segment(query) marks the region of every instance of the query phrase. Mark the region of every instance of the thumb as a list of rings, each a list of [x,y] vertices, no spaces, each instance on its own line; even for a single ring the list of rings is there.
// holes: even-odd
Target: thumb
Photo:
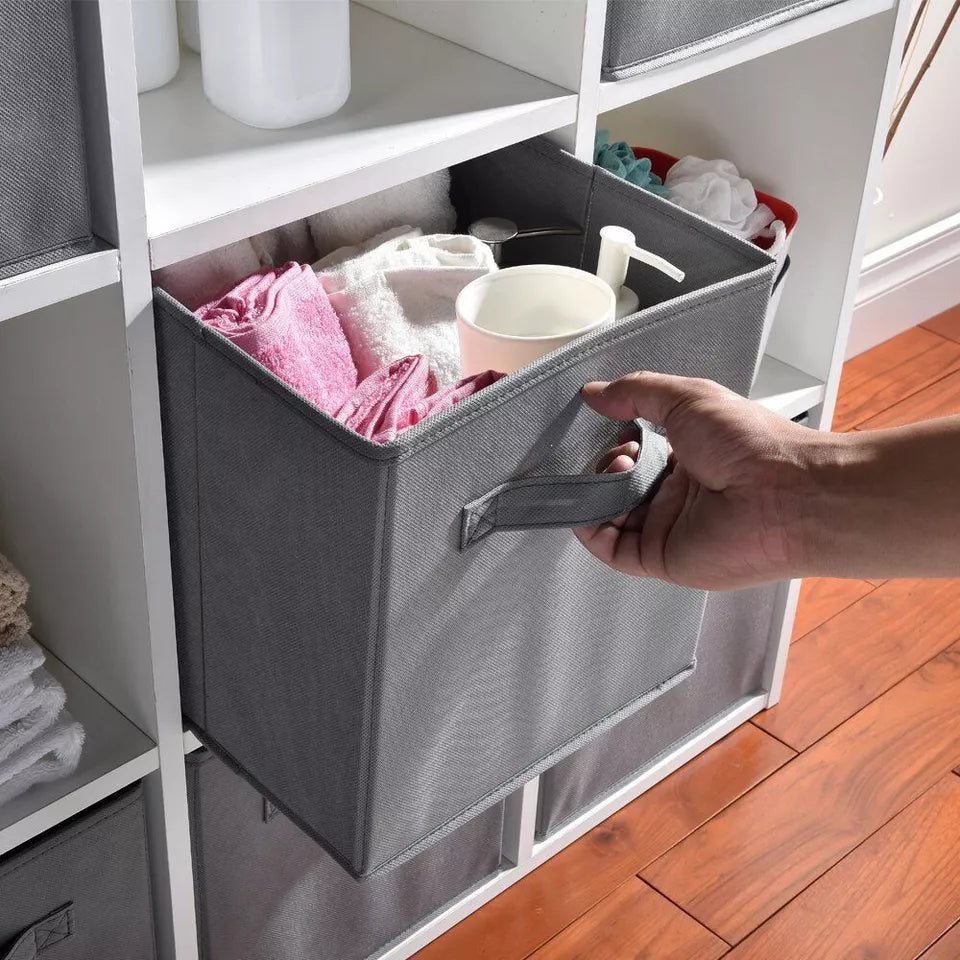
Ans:
[[[678,406],[713,395],[715,391],[722,389],[711,381],[681,377],[652,372],[643,371],[630,374],[611,382],[593,381],[584,385],[580,392],[588,405],[602,415],[615,420],[630,420],[639,417],[654,423],[666,426],[673,412]]]

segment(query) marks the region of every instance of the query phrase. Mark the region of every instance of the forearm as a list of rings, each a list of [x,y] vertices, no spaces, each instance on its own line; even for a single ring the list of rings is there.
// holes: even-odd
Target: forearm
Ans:
[[[813,435],[804,454],[805,468],[788,522],[796,575],[859,577],[960,576],[960,415],[889,430]]]

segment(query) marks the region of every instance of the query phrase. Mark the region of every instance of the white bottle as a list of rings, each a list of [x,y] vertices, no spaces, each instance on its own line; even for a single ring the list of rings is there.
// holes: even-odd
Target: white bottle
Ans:
[[[142,93],[162,86],[174,78],[179,68],[179,44],[175,0],[133,0],[132,7],[134,46],[138,92]]]
[[[199,0],[203,87],[208,100],[221,111],[250,126],[265,128],[283,128],[305,123],[334,113],[346,102],[350,89],[349,0]]]
[[[200,42],[198,0],[176,0],[177,12],[181,38],[186,46],[194,52],[199,54],[201,49]]]

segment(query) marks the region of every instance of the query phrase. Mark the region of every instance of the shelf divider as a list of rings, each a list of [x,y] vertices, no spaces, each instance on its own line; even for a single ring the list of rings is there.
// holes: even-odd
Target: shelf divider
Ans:
[[[825,394],[825,386],[823,382],[767,354],[762,359],[760,369],[750,397],[778,414],[788,418],[792,418],[808,411],[822,402]]]

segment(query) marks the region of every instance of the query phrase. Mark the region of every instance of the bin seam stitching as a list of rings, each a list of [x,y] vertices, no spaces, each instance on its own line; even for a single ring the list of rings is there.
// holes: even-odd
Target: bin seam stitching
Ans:
[[[190,802],[189,835],[196,874],[194,888],[194,898],[197,909],[198,945],[200,960],[206,960],[208,953],[206,946],[208,932],[206,886],[206,852],[204,848],[203,831],[199,797],[201,789],[200,782],[200,772],[194,762],[186,775],[189,780],[188,795]]]
[[[197,342],[193,343],[193,370],[194,454],[196,502],[197,575],[198,579],[200,615],[200,664],[202,696],[201,711],[203,727],[207,726],[208,714],[207,655],[207,646],[205,636],[203,556],[202,543],[201,484],[201,454],[199,435],[198,356]]]
[[[206,343],[251,381],[270,390],[275,397],[299,416],[313,424],[335,442],[368,461],[381,462],[400,462],[420,453],[448,435],[520,394],[592,355],[615,346],[639,333],[677,322],[694,311],[769,286],[769,275],[776,264],[772,261],[746,275],[762,273],[761,279],[741,284],[742,277],[722,282],[724,288],[711,296],[699,299],[679,310],[658,318],[638,328],[632,328],[612,337],[592,342],[576,352],[564,356],[547,368],[515,385],[512,389],[480,404],[469,414],[411,447],[391,449],[393,443],[375,445],[374,451],[367,448],[363,437],[339,433],[349,429],[325,413],[311,406],[281,381],[224,337],[211,330],[217,339]],[[665,301],[637,313],[654,310],[671,302]],[[177,321],[191,329],[184,319],[176,317]],[[256,364],[256,369],[249,369],[245,363]],[[203,323],[190,313],[197,325]]]
[[[358,810],[359,820],[358,842],[354,844],[360,871],[364,867],[368,853],[372,811],[371,795],[374,766],[380,745],[375,740],[378,734],[381,702],[379,687],[382,671],[385,621],[384,604],[389,556],[392,550],[392,494],[396,481],[396,462],[390,462],[387,467],[387,475],[382,489],[383,505],[380,517],[381,532],[380,539],[380,566],[375,607],[375,630],[370,681],[370,711],[365,710],[365,724],[368,734],[362,737],[361,743],[363,770],[363,780],[361,802]]]

